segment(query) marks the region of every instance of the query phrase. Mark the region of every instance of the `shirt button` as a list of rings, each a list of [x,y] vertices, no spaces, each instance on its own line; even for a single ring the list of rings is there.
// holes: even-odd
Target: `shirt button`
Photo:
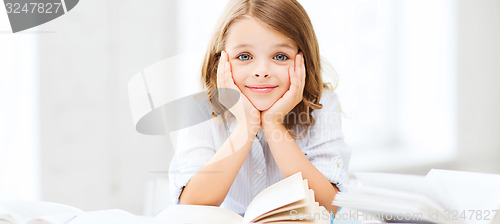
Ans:
[[[259,169],[256,171],[258,175],[260,175],[264,172],[260,169]]]

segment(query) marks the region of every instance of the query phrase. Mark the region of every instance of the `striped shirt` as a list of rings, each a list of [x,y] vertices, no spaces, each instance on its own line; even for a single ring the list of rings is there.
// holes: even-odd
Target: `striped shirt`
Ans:
[[[298,146],[315,167],[332,183],[336,185],[339,190],[343,192],[348,179],[347,173],[351,152],[344,142],[341,127],[340,107],[337,95],[330,91],[325,91],[320,101],[323,106],[321,110],[314,110],[312,114],[316,122],[314,126],[309,127],[307,135],[303,138],[295,140]],[[216,152],[222,145],[236,126],[236,119],[228,119],[225,126],[221,119],[215,118],[196,125],[176,131],[173,135],[173,141],[176,151],[170,165],[169,171],[170,193],[174,204],[178,204],[180,194],[188,182]],[[278,167],[272,155],[262,130],[259,131],[252,144],[251,149],[235,179],[221,207],[229,209],[243,216],[247,207],[253,198],[264,189],[283,179]],[[210,104],[203,105],[204,109],[211,111]]]

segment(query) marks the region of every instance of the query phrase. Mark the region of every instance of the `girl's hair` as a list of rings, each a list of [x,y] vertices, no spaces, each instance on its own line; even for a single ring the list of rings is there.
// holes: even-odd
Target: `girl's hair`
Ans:
[[[315,124],[315,121],[311,114],[314,109],[321,109],[320,100],[323,88],[331,89],[329,86],[323,83],[321,75],[321,63],[318,42],[309,17],[303,7],[295,0],[229,0],[224,12],[217,24],[216,29],[210,41],[202,66],[202,81],[204,86],[207,90],[210,101],[214,109],[214,114],[218,114],[216,108],[220,108],[220,104],[217,99],[217,66],[222,51],[224,50],[229,28],[231,24],[238,20],[249,16],[256,19],[271,28],[291,39],[297,44],[299,51],[303,52],[305,63],[306,73],[305,84],[303,94],[303,99],[291,112],[286,115],[284,122],[285,126],[292,136],[297,137],[304,137],[307,133],[307,127]],[[298,131],[300,126],[305,127],[301,135],[290,131],[294,129]]]

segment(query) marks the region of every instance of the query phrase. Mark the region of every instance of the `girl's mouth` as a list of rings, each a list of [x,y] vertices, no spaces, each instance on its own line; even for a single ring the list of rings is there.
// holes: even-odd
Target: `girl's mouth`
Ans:
[[[259,94],[265,94],[270,92],[276,88],[278,86],[272,85],[254,85],[250,86],[245,86],[253,92]]]

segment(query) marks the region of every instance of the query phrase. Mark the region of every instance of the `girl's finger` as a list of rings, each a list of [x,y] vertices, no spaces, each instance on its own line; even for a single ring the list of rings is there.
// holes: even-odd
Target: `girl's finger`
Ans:
[[[224,51],[221,52],[220,62],[221,68],[220,72],[221,76],[221,84],[222,82],[225,88],[226,86],[226,85],[225,81],[226,77],[224,65],[225,65],[225,61],[224,56],[225,58]]]
[[[227,62],[229,62],[228,57],[228,55],[226,51],[223,51],[224,57],[224,63]]]
[[[300,56],[300,62],[301,66],[300,67],[301,73],[299,77],[300,77],[301,83],[300,88],[302,92],[305,85],[306,74],[305,61],[305,60],[303,56],[303,55],[302,51],[300,54],[301,58]]]
[[[224,50],[222,53],[222,60],[223,68],[224,78],[225,86],[228,88],[232,88],[232,84],[231,86],[232,81],[232,77],[229,66],[227,65],[229,64],[228,59],[227,53]]]
[[[222,51],[221,53],[221,57],[220,61],[221,65],[221,72],[222,82],[223,82],[225,87],[228,87],[228,85],[227,78],[228,80],[228,75],[226,67],[226,63],[227,59],[226,60],[226,55],[225,51]]]
[[[300,61],[300,55],[297,55],[295,59],[295,65],[293,69],[293,73],[290,74],[293,76],[293,81],[292,83],[295,89],[299,89],[300,85],[301,78]]]
[[[303,61],[303,57],[301,53],[300,53],[296,55],[295,62],[295,79],[296,85],[295,87],[297,91],[300,94],[296,94],[296,97],[301,97],[303,89],[304,78]]]
[[[217,80],[217,87],[220,87],[221,83],[221,57],[219,57],[219,59],[217,69],[216,75],[217,77],[216,76]]]
[[[292,91],[295,87],[296,84],[295,84],[297,80],[296,79],[295,69],[293,66],[289,68],[289,74],[290,82],[290,86],[288,91]]]
[[[226,86],[230,88],[233,88],[234,83],[230,69],[230,65],[229,62],[224,62],[224,70]]]
[[[223,51],[224,58],[223,62],[224,68],[224,78],[226,86],[226,87],[231,88],[236,88],[237,90],[235,83],[234,85],[234,80],[232,75],[230,61],[229,63],[229,58],[227,52]]]
[[[290,75],[291,79],[291,83],[289,91],[288,91],[292,97],[296,97],[299,90],[300,85],[300,81],[297,71],[294,67],[292,67]]]

